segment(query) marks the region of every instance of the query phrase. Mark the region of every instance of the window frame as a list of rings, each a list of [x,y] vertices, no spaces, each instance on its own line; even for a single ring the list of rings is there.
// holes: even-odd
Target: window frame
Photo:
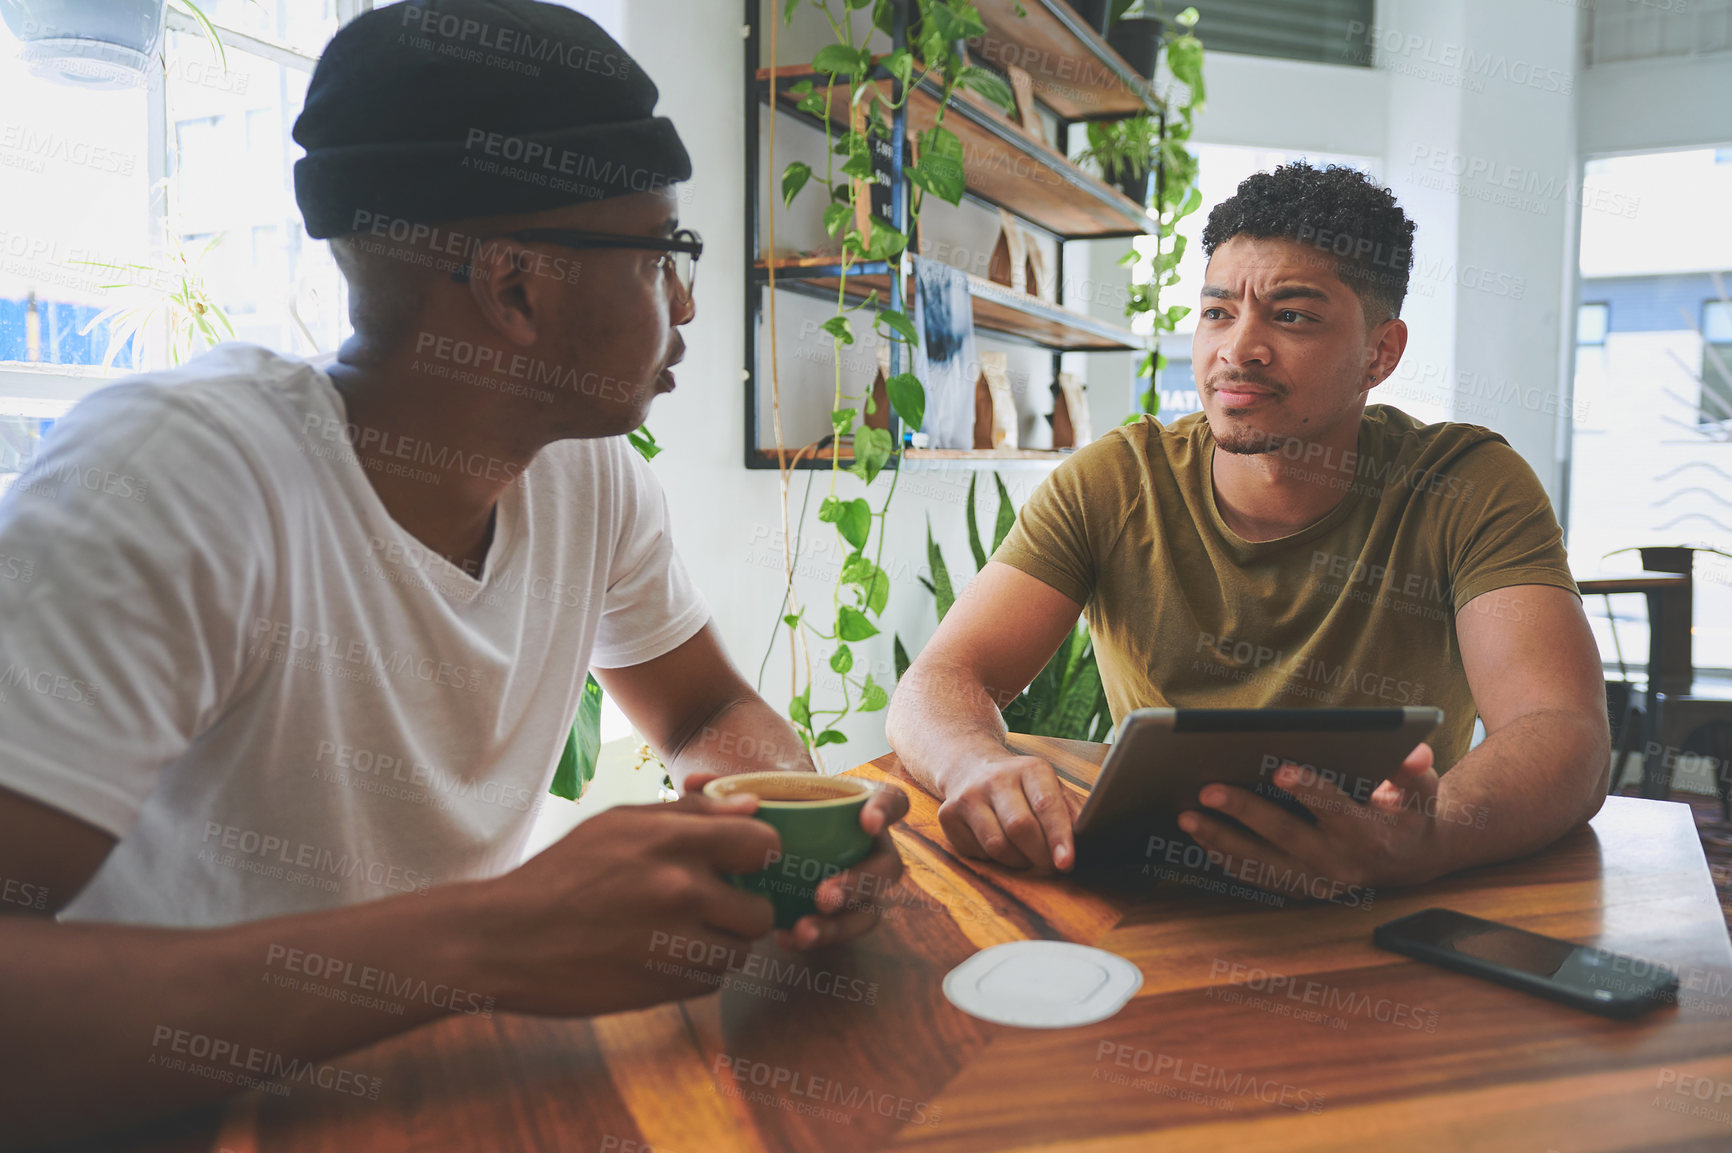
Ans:
[[[73,403],[111,382],[133,374],[132,370],[91,365],[52,365],[18,361],[0,361],[0,398]],[[155,187],[169,174],[173,132],[167,118],[166,84],[147,85],[145,156],[148,163],[148,186]],[[226,53],[238,52],[260,57],[270,62],[311,74],[319,58],[288,45],[212,21]],[[165,30],[204,36],[204,28],[191,15],[170,6],[165,13]],[[334,0],[339,28],[374,6],[374,0]],[[152,213],[152,257],[161,260],[157,225],[161,225],[161,213]]]

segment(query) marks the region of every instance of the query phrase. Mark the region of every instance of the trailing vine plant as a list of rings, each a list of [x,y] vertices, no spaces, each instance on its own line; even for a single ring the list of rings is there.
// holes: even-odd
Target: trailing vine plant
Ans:
[[[794,551],[784,547],[786,586],[778,628],[788,629],[792,665],[795,642],[829,644],[828,668],[839,677],[839,701],[813,702],[810,658],[801,679],[796,665],[788,716],[821,766],[820,748],[848,739],[836,726],[852,712],[874,712],[888,705],[888,691],[868,673],[856,678],[853,645],[877,636],[891,586],[882,564],[885,521],[896,489],[897,469],[881,505],[874,509],[867,495],[849,496],[840,484],[845,471],[867,489],[901,449],[889,431],[860,423],[862,392],[866,415],[876,412],[870,391],[855,392],[843,378],[843,349],[855,343],[854,314],[907,354],[919,341],[909,314],[880,301],[875,290],[853,305],[847,295],[849,271],[860,262],[886,261],[892,278],[908,277],[907,250],[926,194],[959,204],[965,187],[962,141],[943,124],[948,103],[958,86],[971,88],[1008,110],[1015,107],[1009,86],[995,73],[966,64],[960,44],[987,31],[972,0],[785,0],[781,19],[788,24],[802,4],[821,13],[836,39],[818,50],[809,65],[823,80],[801,79],[788,88],[798,107],[825,126],[826,163],[816,186],[828,196],[822,219],[828,236],[840,239],[841,255],[834,314],[820,326],[831,337],[834,369],[829,490],[819,508],[819,521],[833,525],[846,554],[827,606],[800,605],[794,591]],[[873,180],[872,137],[894,140],[890,119],[922,84],[939,91],[934,124],[916,137],[914,157],[906,158],[908,232],[877,215],[858,212]],[[916,374],[905,370],[888,376],[887,399],[904,427],[918,431],[925,415],[925,389]],[[849,17],[870,4],[872,28],[894,37],[899,9],[907,15],[907,44],[875,59]],[[818,174],[804,161],[792,161],[781,171],[781,198],[788,207]],[[778,387],[775,422],[778,459],[783,463],[783,525],[787,527],[787,466],[780,425]],[[841,441],[852,437],[853,462],[843,469]],[[775,318],[772,306],[769,337],[774,348]]]
[[[1122,120],[1089,123],[1087,148],[1072,159],[1096,163],[1108,179],[1140,176],[1152,170],[1155,177],[1149,207],[1155,217],[1155,243],[1149,280],[1130,284],[1126,315],[1150,314],[1153,324],[1153,342],[1137,373],[1150,379],[1149,389],[1139,398],[1142,412],[1129,415],[1124,423],[1134,423],[1144,414],[1159,411],[1158,373],[1167,363],[1159,348],[1160,335],[1171,331],[1191,310],[1189,306],[1160,307],[1160,292],[1178,282],[1178,266],[1186,250],[1187,237],[1178,231],[1179,222],[1196,211],[1201,204],[1197,157],[1188,147],[1194,116],[1204,105],[1203,44],[1194,32],[1199,12],[1189,6],[1171,19],[1180,32],[1162,41],[1161,56],[1174,83],[1157,92],[1157,108]],[[1120,260],[1122,265],[1134,265],[1141,255],[1133,250]],[[1124,13],[1131,16],[1147,14],[1139,3]]]

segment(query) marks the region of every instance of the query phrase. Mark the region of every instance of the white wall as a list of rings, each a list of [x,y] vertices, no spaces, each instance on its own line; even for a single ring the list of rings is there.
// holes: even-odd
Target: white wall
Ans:
[[[697,317],[684,331],[688,347],[676,392],[657,401],[648,424],[667,449],[652,466],[667,490],[679,549],[707,597],[734,661],[755,678],[781,602],[782,580],[778,474],[744,469],[743,270],[752,259],[744,233],[743,43],[740,5],[682,0],[634,0],[626,10],[624,43],[660,87],[659,113],[672,117],[692,157],[694,173],[680,210],[681,219],[704,237],[706,250],[698,276]],[[907,470],[898,481],[882,564],[893,584],[882,635],[854,646],[856,674],[868,665],[879,683],[892,681],[890,632],[897,629],[914,654],[937,624],[931,599],[915,578],[924,573],[927,517],[958,583],[974,571],[965,538],[962,503],[972,472],[929,468]],[[816,521],[818,503],[831,488],[828,472],[793,474],[791,514],[797,518],[809,475],[814,483],[796,587],[804,600],[827,604],[844,551],[832,527]],[[828,768],[848,767],[886,751],[880,712],[844,724],[851,743],[826,749]],[[788,356],[790,316],[798,333],[798,299],[784,294],[778,318],[783,334],[784,388],[813,384]],[[789,699],[788,646],[781,634],[763,688],[771,703],[782,709]],[[1045,465],[1000,468],[1019,505],[1047,470]],[[832,674],[819,663],[829,650],[814,643],[814,705],[836,699]],[[783,151],[793,122],[785,117],[778,128],[776,170],[794,154]],[[860,482],[845,474],[835,481],[839,497],[862,495]],[[780,45],[783,60],[797,60],[799,30]],[[892,478],[886,473],[867,495],[879,507]],[[989,533],[994,503],[982,499],[982,520]],[[981,484],[991,491],[991,473],[982,471]]]
[[[1384,157],[1385,178],[1420,225],[1407,317],[1410,410],[1488,424],[1506,434],[1557,497],[1561,482],[1573,299],[1570,293],[1581,155],[1601,150],[1673,147],[1732,139],[1732,71],[1727,57],[1579,68],[1579,7],[1549,0],[1381,0],[1378,27],[1403,39],[1370,70],[1215,55],[1208,57],[1209,104],[1198,120],[1198,140]],[[778,477],[743,469],[742,333],[744,242],[742,41],[739,4],[682,0],[613,0],[603,8],[623,16],[624,42],[662,87],[660,111],[675,118],[697,170],[681,216],[705,235],[707,251],[680,389],[660,402],[649,423],[669,449],[654,465],[667,487],[680,544],[736,660],[754,676],[781,599]],[[887,620],[916,652],[935,623],[930,599],[920,586],[927,516],[953,569],[970,572],[960,506],[970,472],[909,470],[898,485],[884,562],[894,583]],[[842,552],[832,530],[809,517],[799,591],[826,600]],[[863,717],[847,729],[854,738],[834,763],[853,763],[883,750],[880,717]],[[1446,62],[1466,50],[1507,58],[1502,70],[1474,79]],[[1072,274],[1108,280],[1118,274],[1107,244],[1091,260],[1072,247]],[[788,697],[785,641],[772,661],[765,694],[780,707]],[[888,681],[889,635],[855,647]],[[1004,468],[1019,504],[1046,469]],[[782,43],[783,60],[798,59],[811,36],[799,29]],[[1518,385],[1508,400],[1487,399],[1501,381]],[[837,482],[840,496],[858,495],[859,484],[846,475]],[[830,486],[823,474],[815,479],[812,510]],[[807,477],[799,473],[792,486],[796,514]],[[1090,363],[1103,376],[1123,356]],[[870,494],[876,507],[888,485],[888,476]],[[979,223],[946,222],[966,236]],[[1452,170],[1470,163],[1476,175],[1465,179]]]

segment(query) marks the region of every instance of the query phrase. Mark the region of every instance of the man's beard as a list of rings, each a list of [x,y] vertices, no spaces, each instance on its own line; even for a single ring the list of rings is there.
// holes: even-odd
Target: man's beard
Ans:
[[[1216,446],[1227,453],[1238,455],[1257,455],[1270,454],[1280,451],[1288,438],[1273,437],[1259,430],[1247,429],[1212,430],[1215,435]]]
[[[1229,453],[1237,455],[1262,455],[1279,451],[1290,438],[1276,435],[1252,427],[1216,428],[1211,421],[1211,429],[1218,447]],[[1224,372],[1205,381],[1205,386],[1211,393],[1223,383],[1241,383],[1270,392],[1277,403],[1287,395],[1287,388],[1253,375],[1236,372]],[[1226,409],[1223,414],[1224,419],[1231,420],[1235,410]]]

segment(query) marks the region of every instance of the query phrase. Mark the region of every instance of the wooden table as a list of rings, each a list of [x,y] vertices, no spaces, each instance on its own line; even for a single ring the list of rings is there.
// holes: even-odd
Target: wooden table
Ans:
[[[1071,880],[1039,880],[952,857],[936,822],[936,802],[911,788],[913,812],[898,834],[910,876],[878,932],[820,957],[765,950],[785,968],[762,993],[740,988],[656,1009],[575,1022],[509,1017],[451,1019],[338,1060],[340,1066],[383,1079],[380,1099],[368,1102],[303,1087],[286,1099],[253,1093],[176,1137],[102,1147],[242,1153],[432,1153],[465,1150],[715,1153],[721,1151],[1227,1150],[1232,1152],[1729,1150],[1732,1138],[1732,949],[1687,806],[1613,796],[1590,826],[1531,859],[1461,875],[1412,892],[1377,894],[1369,908],[1326,903],[1278,908],[1170,883],[1118,894],[1084,890]],[[1685,975],[1688,1002],[1630,1022],[1609,1021],[1382,952],[1369,942],[1374,925],[1435,904],[1667,963]],[[1043,1032],[990,1025],[953,1009],[939,991],[943,974],[982,947],[1030,937],[1092,943],[1138,963],[1145,985],[1113,1018],[1091,1027]],[[1102,746],[1015,738],[1081,780],[1091,780]],[[906,780],[889,755],[855,771],[867,777]]]

